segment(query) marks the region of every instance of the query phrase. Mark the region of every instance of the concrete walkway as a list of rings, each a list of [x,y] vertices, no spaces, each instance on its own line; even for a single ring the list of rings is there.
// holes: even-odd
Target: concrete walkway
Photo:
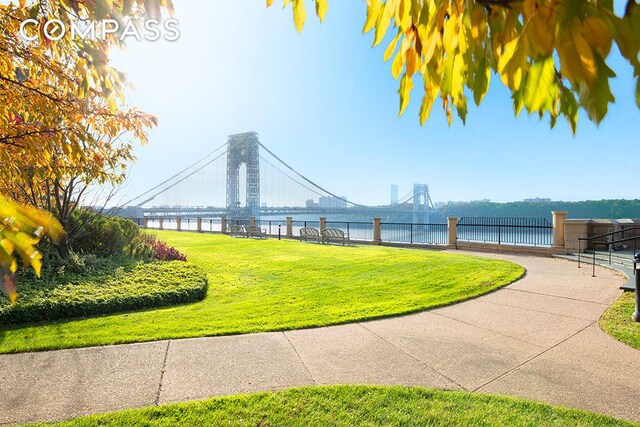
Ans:
[[[604,413],[640,422],[640,352],[610,338],[599,329],[597,322],[602,313],[620,294],[621,277],[608,270],[598,269],[598,278],[592,278],[590,269],[578,269],[573,262],[549,258],[481,254],[519,263],[527,268],[527,275],[519,281],[501,290],[465,303],[408,316],[331,327],[294,331],[168,341],[0,356],[0,423],[20,423],[32,421],[66,419],[81,415],[218,396],[316,384],[398,384],[505,394]]]

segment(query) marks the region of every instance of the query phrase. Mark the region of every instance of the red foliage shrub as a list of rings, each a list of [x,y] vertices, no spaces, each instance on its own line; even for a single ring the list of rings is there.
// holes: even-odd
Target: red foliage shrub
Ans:
[[[170,246],[166,242],[156,240],[152,244],[152,248],[154,252],[154,258],[165,261],[170,261],[175,260],[182,261],[186,261],[186,256],[180,252],[175,248]]]
[[[142,240],[143,245],[147,246],[151,250],[151,254],[153,258],[164,261],[171,261],[175,260],[180,261],[187,261],[186,256],[180,252],[175,248],[170,246],[166,243],[162,241],[156,240],[155,236],[144,234]]]

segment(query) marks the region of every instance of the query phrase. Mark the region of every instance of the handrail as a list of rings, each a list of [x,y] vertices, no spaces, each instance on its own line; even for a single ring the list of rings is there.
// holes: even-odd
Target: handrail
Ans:
[[[613,241],[591,242],[594,247],[593,253],[592,268],[592,277],[596,277],[595,274],[595,266],[596,252],[595,245],[603,245],[608,246],[609,250],[608,249],[609,259],[609,263],[611,266],[611,250],[612,246],[616,244],[630,241],[634,241],[633,247],[633,251],[634,257],[636,254],[636,241],[640,240],[640,236],[633,237],[625,238]],[[578,268],[580,268],[580,251],[578,257]],[[633,271],[633,275],[637,274],[634,267]]]
[[[581,249],[582,251],[581,244],[583,240],[588,242],[594,240],[598,238],[606,237],[614,235],[620,233],[628,232],[629,231],[640,230],[640,227],[633,227],[629,228],[623,229],[594,236],[588,238],[580,237],[578,239],[578,268],[581,268],[580,263],[581,265]],[[613,241],[606,243],[612,245],[621,241]],[[609,247],[609,258],[611,251]],[[634,243],[634,249],[635,247],[635,241]]]
[[[590,241],[598,238],[605,237],[620,233],[628,232],[626,231],[640,230],[640,227],[630,227],[632,228],[628,228],[611,232],[606,233],[599,235],[594,236],[587,238],[583,238],[585,237],[578,238],[579,241],[585,241],[583,240]]]

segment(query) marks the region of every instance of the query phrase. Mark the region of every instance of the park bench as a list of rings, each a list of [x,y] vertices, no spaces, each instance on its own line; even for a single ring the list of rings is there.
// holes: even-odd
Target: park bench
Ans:
[[[261,229],[258,227],[254,225],[246,225],[248,226],[244,226],[247,238],[254,237],[262,238],[262,239],[266,238],[266,231]]]
[[[232,236],[241,237],[245,237],[246,233],[244,226],[240,225],[230,225],[229,230],[229,234]]]
[[[328,243],[331,241],[341,241],[344,246],[349,240],[349,234],[339,229],[332,228],[328,228],[322,231],[322,243]]]
[[[307,227],[305,227],[300,229],[300,241],[305,240],[311,239],[319,243],[320,243],[320,234],[318,229]]]

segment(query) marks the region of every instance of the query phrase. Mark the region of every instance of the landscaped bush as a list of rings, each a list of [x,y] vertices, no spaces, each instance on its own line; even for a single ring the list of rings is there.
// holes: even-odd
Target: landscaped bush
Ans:
[[[110,256],[120,254],[127,252],[127,247],[139,236],[141,232],[138,226],[132,221],[128,219],[117,217],[113,217],[85,210],[78,210],[73,213],[70,222],[66,226],[69,236],[69,245],[72,250],[79,253],[92,254],[99,256]]]
[[[0,296],[0,323],[18,323],[88,316],[199,301],[205,297],[207,289],[206,273],[194,265],[182,262],[165,262],[137,263],[125,257],[105,259],[91,258],[94,263],[84,273],[59,272],[59,278],[52,274],[43,281],[32,277],[22,277],[19,285],[20,295],[17,303],[11,305],[4,295]],[[87,258],[80,257],[79,261],[86,264]]]
[[[154,252],[154,258],[159,260],[166,261],[186,261],[186,256],[173,247],[162,241],[154,240],[151,245]]]

